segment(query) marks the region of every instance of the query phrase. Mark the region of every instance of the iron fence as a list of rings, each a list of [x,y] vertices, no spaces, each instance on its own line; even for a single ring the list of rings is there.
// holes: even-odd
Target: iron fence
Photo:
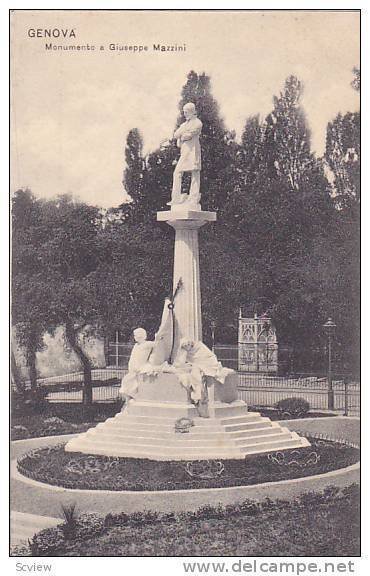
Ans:
[[[38,379],[38,386],[46,389],[48,393],[46,397],[49,402],[82,402],[82,398],[84,381],[84,375],[82,371],[69,374]],[[119,396],[119,390],[122,378],[128,371],[123,368],[101,368],[99,369],[93,369],[91,374],[93,391],[93,402],[114,402]]]
[[[328,410],[328,376],[307,374],[297,374],[285,376],[272,376],[259,373],[239,372],[238,390],[239,398],[243,400],[249,405],[264,407],[272,407],[280,400],[294,396],[308,401],[312,410]],[[39,379],[37,383],[48,391],[47,398],[50,402],[82,402],[83,381],[84,377],[82,371],[70,374]],[[360,415],[360,384],[352,379],[349,375],[333,375],[334,410],[349,415]],[[121,379],[128,372],[124,368],[102,368],[92,370],[93,402],[112,402],[118,399]]]
[[[249,405],[265,407],[270,407],[280,400],[291,397],[301,398],[309,402],[311,409],[316,410],[329,410],[329,385],[327,376],[304,374],[300,374],[285,376],[270,376],[257,373],[239,372],[239,397]],[[351,380],[348,375],[334,375],[333,380],[334,410],[348,414],[360,415],[360,384]]]

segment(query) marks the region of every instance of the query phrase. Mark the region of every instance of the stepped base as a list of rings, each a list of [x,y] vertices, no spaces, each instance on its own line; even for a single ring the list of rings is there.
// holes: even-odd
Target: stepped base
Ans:
[[[149,383],[140,391],[138,398],[129,402],[122,412],[71,440],[65,446],[65,451],[116,457],[144,458],[160,461],[216,459],[243,459],[250,454],[278,451],[309,446],[307,439],[303,438],[256,412],[248,412],[246,404],[241,400],[236,399],[236,390],[233,377],[226,389],[213,387],[209,396],[209,418],[200,417],[195,406],[185,399],[187,392],[174,380],[175,376],[166,374],[158,377],[159,382]],[[194,424],[186,433],[175,432],[175,422],[181,418],[190,418]],[[228,398],[228,402],[222,401],[216,398]],[[163,389],[159,388],[157,383],[163,383]],[[154,388],[156,388],[156,401],[154,397]],[[165,396],[169,401],[162,400]]]

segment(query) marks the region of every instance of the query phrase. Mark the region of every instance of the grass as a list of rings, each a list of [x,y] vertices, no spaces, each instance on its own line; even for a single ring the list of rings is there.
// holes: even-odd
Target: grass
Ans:
[[[104,422],[107,418],[115,415],[122,407],[120,402],[105,404],[94,404],[90,407],[84,407],[80,404],[64,403],[53,404],[51,403],[46,405],[41,413],[37,413],[13,414],[11,421],[11,439],[14,440],[85,432],[90,428],[100,422]]]
[[[217,469],[217,461],[207,461],[203,464],[174,461],[164,462],[138,458],[116,458],[65,452],[64,444],[35,450],[21,457],[18,462],[18,469],[22,474],[39,481],[68,488],[119,490],[165,490],[206,488],[251,485],[263,482],[291,479],[318,474],[345,467],[359,461],[359,449],[333,441],[310,438],[311,446],[297,450],[290,450],[249,456],[244,460],[226,460]]]
[[[328,489],[324,495],[309,493],[292,502],[276,501],[265,501],[265,505],[231,506],[226,509],[216,508],[205,510],[201,513],[178,515],[172,518],[140,522],[140,515],[128,517],[123,525],[107,525],[102,533],[81,541],[74,539],[65,543],[64,548],[56,552],[56,556],[358,556],[360,552],[359,534],[360,530],[359,489],[357,484],[341,491],[337,489]]]
[[[42,415],[28,415],[20,417],[15,417],[12,419],[11,434],[11,439],[16,440],[49,436],[68,434],[79,433],[87,431],[94,424],[91,422],[79,423],[67,422],[57,417]]]

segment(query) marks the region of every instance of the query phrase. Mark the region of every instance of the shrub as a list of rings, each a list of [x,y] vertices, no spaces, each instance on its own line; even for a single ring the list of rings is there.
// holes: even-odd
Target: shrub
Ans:
[[[225,517],[225,510],[220,504],[217,506],[205,505],[199,508],[195,513],[195,517],[200,520],[217,519],[221,519]]]
[[[118,400],[114,402],[105,404],[94,403],[90,406],[86,407],[80,404],[67,403],[61,403],[51,404],[48,413],[52,416],[58,417],[62,419],[66,422],[80,423],[97,421],[101,420],[105,420],[109,417],[111,417],[121,410],[122,406],[122,401]]]
[[[77,522],[76,505],[77,504],[73,503],[69,505],[61,505],[62,512],[64,519],[64,523],[61,527],[63,531],[64,535],[66,539],[70,539],[75,536]]]
[[[30,543],[31,556],[49,556],[54,555],[55,552],[63,549],[65,544],[65,540],[63,530],[59,527],[50,527],[52,528],[47,528],[34,535]]]
[[[246,499],[248,500],[243,501],[239,506],[240,513],[244,515],[253,516],[257,515],[260,511],[260,507],[259,503],[252,500]]]
[[[120,513],[109,513],[105,518],[105,525],[106,527],[117,526],[126,526],[128,523],[130,518],[126,513],[122,512]]]
[[[282,416],[296,418],[305,416],[309,412],[310,408],[309,403],[305,399],[296,397],[292,397],[290,398],[286,398],[279,401],[274,406],[279,412]]]
[[[173,512],[169,512],[161,515],[160,520],[161,522],[168,523],[172,523],[177,521],[176,514]],[[181,514],[182,513],[179,513],[179,519]]]
[[[343,498],[348,499],[360,499],[361,493],[359,484],[353,483],[352,484],[343,488],[342,487],[342,492]]]
[[[86,539],[102,533],[105,527],[105,523],[104,519],[97,514],[93,513],[85,513],[78,516],[76,523],[74,534],[74,538],[78,540],[84,540]]]
[[[17,425],[12,427],[12,440],[24,439],[29,437],[30,435],[28,428],[22,425]]]
[[[11,407],[13,415],[22,415],[39,414],[45,412],[49,406],[47,399],[46,399],[48,392],[45,388],[38,387],[34,390],[30,389],[16,390],[12,390]]]
[[[46,424],[59,425],[64,425],[65,423],[66,422],[62,419],[58,417],[49,417],[44,420],[45,425]]]

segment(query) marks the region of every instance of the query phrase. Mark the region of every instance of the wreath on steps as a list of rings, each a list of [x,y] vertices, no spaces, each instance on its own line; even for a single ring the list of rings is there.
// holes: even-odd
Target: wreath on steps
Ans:
[[[183,417],[175,421],[175,432],[178,433],[187,433],[189,432],[191,427],[195,425],[193,420],[189,418]]]

